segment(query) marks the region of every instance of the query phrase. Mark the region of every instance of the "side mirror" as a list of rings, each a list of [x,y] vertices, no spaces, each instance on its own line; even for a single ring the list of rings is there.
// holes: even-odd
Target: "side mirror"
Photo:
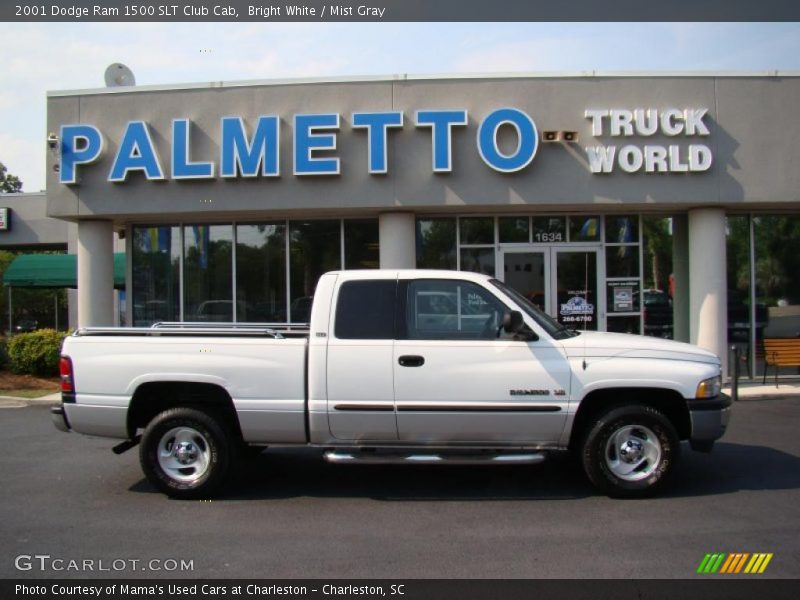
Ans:
[[[522,314],[518,311],[509,311],[504,313],[503,322],[503,328],[506,333],[515,334],[519,332],[524,325]]]
[[[521,312],[517,311],[509,311],[504,314],[503,321],[503,329],[506,333],[513,334],[515,340],[522,341],[535,341],[539,339],[538,335],[525,325]]]

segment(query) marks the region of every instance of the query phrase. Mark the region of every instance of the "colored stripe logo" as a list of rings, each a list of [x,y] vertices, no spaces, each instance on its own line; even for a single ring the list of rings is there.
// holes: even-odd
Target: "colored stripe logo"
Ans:
[[[773,556],[773,553],[707,553],[696,570],[697,574],[759,574],[764,573]]]

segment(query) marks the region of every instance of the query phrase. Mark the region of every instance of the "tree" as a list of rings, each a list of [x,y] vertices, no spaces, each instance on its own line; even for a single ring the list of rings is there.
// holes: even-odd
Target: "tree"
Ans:
[[[21,192],[23,183],[17,176],[7,173],[7,167],[0,161],[0,193],[12,193]]]

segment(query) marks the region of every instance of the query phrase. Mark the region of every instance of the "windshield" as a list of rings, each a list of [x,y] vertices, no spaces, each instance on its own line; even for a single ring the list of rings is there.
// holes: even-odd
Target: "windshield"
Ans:
[[[576,336],[580,333],[567,328],[552,317],[537,307],[528,299],[516,290],[495,279],[489,280],[493,285],[512,298],[525,313],[536,321],[549,335],[555,339],[563,339]]]

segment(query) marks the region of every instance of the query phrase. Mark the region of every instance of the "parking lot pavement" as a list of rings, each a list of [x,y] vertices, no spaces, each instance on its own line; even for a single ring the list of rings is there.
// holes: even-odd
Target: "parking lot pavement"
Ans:
[[[769,552],[775,555],[762,577],[797,577],[800,573],[800,397],[737,402],[729,432],[709,456],[685,449],[672,489],[660,498],[632,501],[613,500],[596,494],[576,465],[562,457],[536,467],[395,467],[337,466],[325,464],[316,450],[269,449],[244,469],[226,497],[210,501],[173,501],[154,491],[141,475],[136,450],[117,457],[110,450],[115,441],[60,433],[51,426],[47,405],[0,409],[0,577],[229,577],[544,578],[691,578],[707,552]],[[18,557],[38,554],[65,560],[90,560],[94,570],[55,570],[52,563],[20,572]],[[187,571],[164,569],[169,560],[186,563]],[[100,566],[124,565],[121,570],[97,571]]]

